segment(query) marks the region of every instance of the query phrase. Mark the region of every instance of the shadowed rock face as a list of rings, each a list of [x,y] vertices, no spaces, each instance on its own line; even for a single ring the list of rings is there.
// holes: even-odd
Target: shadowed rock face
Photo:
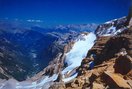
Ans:
[[[129,13],[127,17],[127,21],[125,25],[128,26],[132,26],[132,4],[129,10]]]
[[[124,75],[131,71],[132,69],[132,58],[129,56],[120,56],[116,59],[114,67],[115,69],[115,73],[119,73]]]
[[[27,78],[27,76],[33,76],[31,75],[37,72],[45,66],[48,65],[45,63],[44,65],[44,55],[46,55],[45,51],[43,50],[48,51],[48,48],[51,43],[52,44],[53,41],[57,39],[53,37],[48,35],[43,35],[40,33],[34,31],[28,30],[20,33],[12,33],[3,31],[3,33],[1,30],[0,39],[0,61],[1,65],[0,66],[3,71],[3,73],[1,71],[1,78],[3,74],[4,77],[5,75],[8,80],[9,77],[13,77],[19,80],[22,80]],[[45,60],[50,60],[51,57],[45,56]],[[46,43],[48,46],[44,46]],[[50,39],[50,41],[48,40],[46,39]],[[46,58],[47,57],[49,58]]]

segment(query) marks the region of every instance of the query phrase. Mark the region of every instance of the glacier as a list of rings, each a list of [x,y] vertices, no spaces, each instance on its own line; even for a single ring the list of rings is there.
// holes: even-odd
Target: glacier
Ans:
[[[90,33],[87,35],[82,34],[83,38],[84,39],[77,40],[70,51],[66,54],[66,57],[65,62],[69,65],[63,70],[62,71],[62,75],[64,75],[66,73],[71,71],[77,67],[79,67],[83,58],[85,58],[89,49],[91,49],[94,44],[95,40],[96,40],[96,36],[95,34],[91,32],[92,33]],[[59,74],[54,74],[54,75],[50,77],[48,76],[41,76],[43,77],[35,81],[34,82],[25,80],[26,81],[19,82],[12,79],[9,79],[9,80],[2,83],[2,86],[0,86],[0,89],[43,89],[41,88],[45,86],[44,85],[46,86],[47,85],[46,83],[55,81],[57,79],[58,75]],[[78,73],[75,72],[74,74],[67,78],[63,77],[62,81],[63,80],[66,83],[72,80],[76,77]],[[47,88],[49,87],[45,88],[45,89],[49,89]]]
[[[65,68],[62,72],[62,74],[64,74],[69,71],[71,71],[75,68],[79,66],[80,66],[82,59],[86,57],[88,50],[91,49],[94,44],[94,42],[96,39],[96,35],[95,34],[91,32],[92,33],[88,33],[90,34],[84,36],[84,38],[83,36],[84,40],[79,40],[76,42],[75,43],[73,47],[70,52],[69,51],[66,55],[66,60],[65,61],[68,65],[69,66]]]

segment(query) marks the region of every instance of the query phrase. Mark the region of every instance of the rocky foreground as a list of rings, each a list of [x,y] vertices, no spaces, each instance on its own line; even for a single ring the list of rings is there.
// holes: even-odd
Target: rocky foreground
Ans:
[[[94,45],[88,52],[86,58],[83,59],[80,66],[79,67],[75,69],[78,73],[78,76],[74,79],[68,82],[63,82],[63,79],[61,73],[58,77],[58,81],[54,82],[49,88],[50,89],[132,89],[132,17],[132,13],[130,12],[127,18],[122,18],[122,20],[115,20],[111,22],[107,22],[107,24],[100,25],[95,32],[96,32],[98,38],[97,39]],[[113,26],[111,29],[115,26],[119,28],[117,30],[117,28],[115,29],[119,32],[118,34],[114,32],[107,33],[109,32],[104,30],[111,27],[111,25]],[[101,30],[104,29],[103,31]]]
[[[121,34],[115,37],[110,38],[108,37],[100,38],[99,40],[104,40],[104,42],[101,46],[97,47],[97,45],[101,44],[98,40],[97,42],[95,45],[89,52],[95,51],[98,52],[98,57],[97,55],[96,59],[88,57],[84,59],[83,60],[81,65],[78,70],[79,72],[79,74],[77,78],[72,81],[72,82],[65,85],[65,88],[70,89],[84,89],[88,88],[97,89],[106,89],[110,88],[119,89],[131,89],[132,87],[132,49],[131,51],[132,43],[132,37],[131,39],[132,32],[132,28],[128,29],[130,30],[125,31]],[[94,60],[96,64],[97,63],[99,64],[95,66],[94,67],[94,68],[90,70],[88,70],[89,67],[88,62],[92,60]],[[115,48],[119,48],[120,51],[118,52],[116,52]],[[113,51],[114,53],[113,57],[110,57],[109,52],[111,55]],[[106,48],[107,43],[109,43],[109,46]],[[126,41],[128,42],[123,42]],[[104,46],[106,47],[101,47]],[[97,61],[100,60],[99,62]],[[54,87],[53,89],[55,89]],[[56,89],[58,89],[57,87]],[[109,49],[111,50],[108,50]]]

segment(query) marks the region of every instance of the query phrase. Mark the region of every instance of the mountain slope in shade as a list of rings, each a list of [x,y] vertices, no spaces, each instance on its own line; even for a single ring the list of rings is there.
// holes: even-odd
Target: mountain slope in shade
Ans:
[[[58,54],[63,52],[63,49],[65,45],[72,41],[74,41],[79,34],[79,32],[92,30],[96,27],[96,25],[79,25],[79,27],[74,25],[70,26],[67,28],[67,26],[62,26],[66,28],[66,29],[61,29],[60,27],[56,28],[44,28],[35,26],[35,24],[28,24],[26,25],[18,21],[0,21],[0,64],[0,76],[3,80],[4,79],[14,78],[20,81],[27,79],[29,77],[30,77],[39,72],[48,65],[48,63],[54,59]],[[83,26],[83,30],[79,30],[81,26]],[[90,29],[87,27],[91,27]],[[15,71],[13,70],[17,70],[17,72]],[[85,30],[84,28],[85,26]]]

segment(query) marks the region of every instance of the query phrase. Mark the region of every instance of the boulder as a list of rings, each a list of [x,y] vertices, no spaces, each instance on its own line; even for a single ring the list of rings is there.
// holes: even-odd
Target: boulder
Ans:
[[[75,79],[73,83],[71,83],[71,86],[74,88],[78,87],[82,87],[84,85],[85,81],[80,77],[80,78]]]
[[[130,87],[127,82],[127,81],[122,78],[122,77],[117,74],[113,73],[106,71],[108,72],[104,72],[104,77],[103,75],[104,79],[104,82],[105,80],[106,84],[110,86],[110,88],[114,88],[123,89],[130,89]]]
[[[102,84],[94,83],[93,83],[91,88],[94,89],[105,89],[105,88]]]
[[[132,70],[132,58],[130,56],[126,55],[121,55],[116,59],[114,67],[115,69],[115,73],[119,73],[124,75],[125,74],[126,74]]]
[[[65,89],[65,85],[64,82],[55,82],[54,84],[49,87],[49,89]]]

